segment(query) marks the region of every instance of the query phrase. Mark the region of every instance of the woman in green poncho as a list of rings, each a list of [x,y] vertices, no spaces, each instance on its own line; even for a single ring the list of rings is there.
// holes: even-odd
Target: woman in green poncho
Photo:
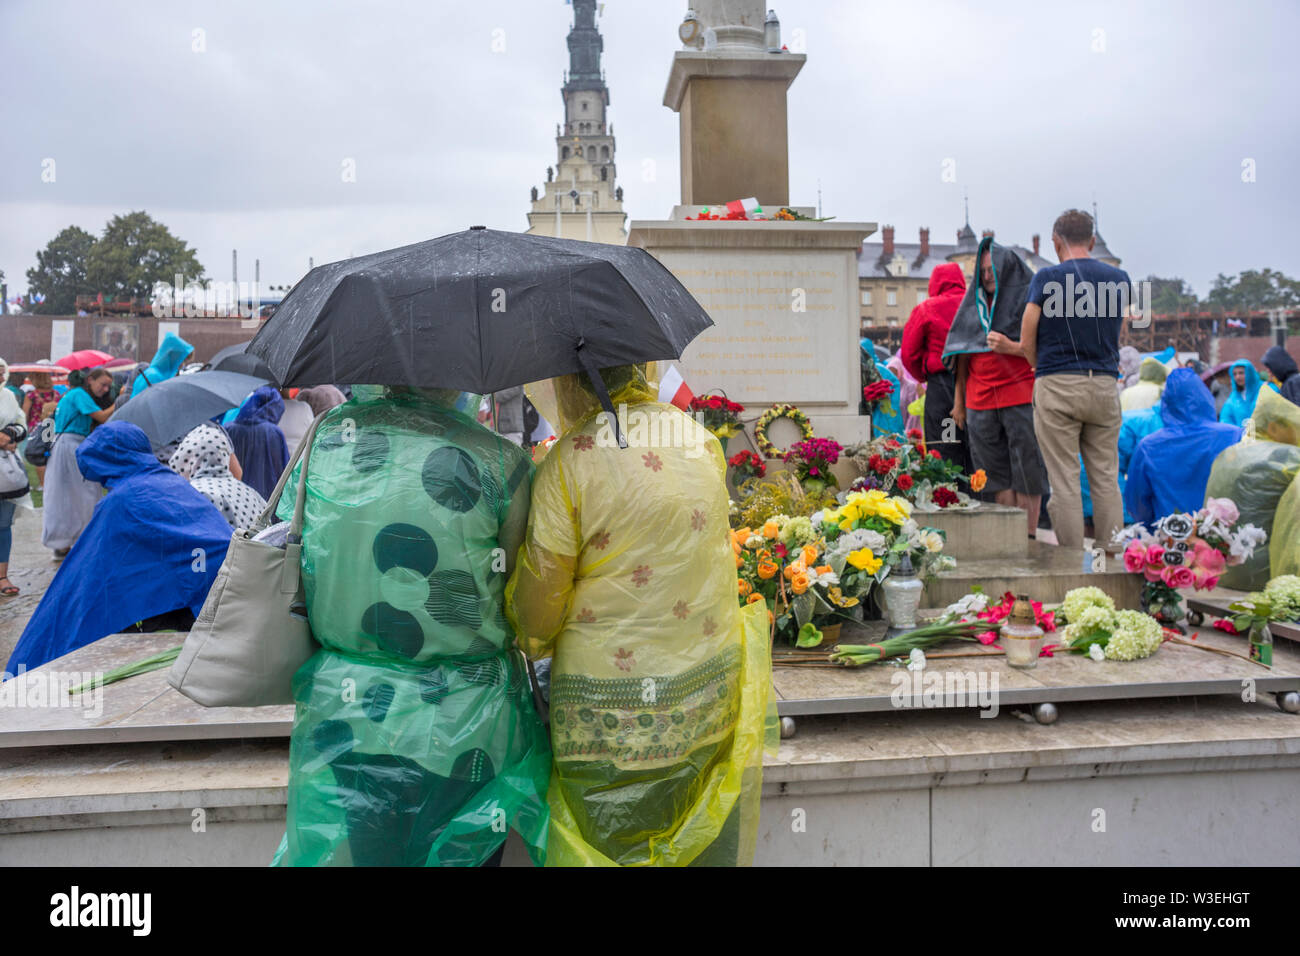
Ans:
[[[524,666],[501,608],[505,583],[526,526],[532,465],[525,453],[454,408],[460,393],[421,389],[356,387],[351,401],[329,410],[316,431],[308,469],[302,559],[308,617],[321,648],[296,675],[286,834],[274,862],[285,865],[479,865],[495,858],[511,825],[522,834],[535,862],[542,862],[547,822],[544,799],[550,760],[545,732],[534,710]],[[280,518],[291,514],[299,467],[281,499]]]

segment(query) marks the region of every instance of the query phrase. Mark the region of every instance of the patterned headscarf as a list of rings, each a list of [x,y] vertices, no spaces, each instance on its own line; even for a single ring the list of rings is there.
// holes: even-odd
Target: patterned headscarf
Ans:
[[[224,430],[206,421],[188,433],[178,446],[169,463],[173,471],[190,480],[191,485],[214,504],[233,528],[250,528],[265,508],[267,503],[254,489],[235,478],[230,470],[231,443]]]

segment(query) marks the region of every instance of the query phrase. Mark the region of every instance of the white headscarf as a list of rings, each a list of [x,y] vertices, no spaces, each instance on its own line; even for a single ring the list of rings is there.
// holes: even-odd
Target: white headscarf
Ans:
[[[207,421],[189,432],[177,447],[168,464],[173,470],[190,481],[191,485],[217,507],[230,525],[235,528],[250,528],[266,507],[266,502],[256,490],[234,477],[230,470],[229,460],[233,450],[225,430]]]

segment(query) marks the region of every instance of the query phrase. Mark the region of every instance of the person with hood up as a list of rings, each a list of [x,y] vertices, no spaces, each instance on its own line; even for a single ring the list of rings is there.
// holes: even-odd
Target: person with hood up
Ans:
[[[1273,345],[1265,352],[1262,362],[1272,375],[1271,387],[1294,404],[1300,405],[1300,371],[1296,362],[1283,346]]]
[[[185,480],[158,462],[146,434],[134,424],[111,421],[97,429],[76,448],[76,463],[87,480],[105,485],[110,491],[95,507],[93,517],[64,560],[27,625],[5,669],[15,675],[19,666],[34,668],[147,619],[183,609],[198,615],[226,554],[231,529],[216,508]]]
[[[352,400],[329,411],[316,428],[305,470],[300,458],[279,500],[279,518],[292,517],[298,483],[306,476],[301,571],[308,618],[320,648],[294,677],[295,718],[290,744],[286,832],[272,865],[435,866],[489,864],[498,860],[510,825],[517,829],[536,864],[545,852],[547,825],[545,798],[551,763],[544,726],[536,711],[515,632],[503,614],[505,585],[527,525],[532,466],[527,453],[477,423],[457,407],[478,406],[479,397],[445,390],[357,385]]]
[[[986,237],[979,244],[976,260],[979,277],[968,289],[956,313],[944,347],[943,362],[956,369],[952,418],[958,427],[966,427],[973,467],[987,475],[984,495],[998,503],[1026,511],[1029,537],[1035,538],[1043,495],[1048,491],[1048,474],[1035,425],[1035,371],[1021,344],[1022,322],[1034,273],[1016,253]]]
[[[275,386],[260,386],[244,404],[233,421],[225,427],[237,458],[243,469],[243,481],[254,489],[265,499],[269,499],[288,461],[289,455],[285,436],[278,424],[284,411],[284,402]]]
[[[770,680],[768,613],[763,601],[738,606],[734,537],[729,530],[724,458],[719,443],[703,426],[674,406],[657,402],[643,364],[603,369],[599,374],[615,408],[627,407],[626,448],[620,448],[590,379],[582,372],[552,380],[554,403],[536,389],[529,396],[562,433],[538,466],[524,547],[506,592],[506,610],[530,659],[552,658],[550,710],[554,766],[549,796],[551,819],[547,865],[749,865],[755,852],[764,745],[767,741]]]
[[[141,369],[132,381],[131,396],[139,395],[146,389],[178,374],[185,361],[194,351],[192,346],[173,332],[168,332],[159,345],[152,362],[147,368]]]
[[[960,266],[955,263],[944,263],[934,268],[929,280],[927,299],[913,309],[904,327],[900,352],[903,366],[911,376],[926,387],[923,431],[927,449],[937,450],[940,456],[961,466],[966,474],[974,472],[965,428],[957,428],[952,419],[955,377],[943,362],[944,345],[955,315],[965,294],[966,282]]]
[[[1229,370],[1232,390],[1219,415],[1219,420],[1225,423],[1244,427],[1244,422],[1252,416],[1262,384],[1261,376],[1249,360],[1242,359],[1233,363]]]
[[[1152,528],[1156,520],[1175,512],[1196,512],[1203,504],[1212,466],[1217,454],[1240,441],[1242,428],[1215,421],[1212,397],[1193,369],[1182,368],[1170,373],[1165,383],[1160,405],[1160,416],[1165,425],[1139,441],[1130,463],[1125,492],[1125,505],[1134,518]]]
[[[1123,412],[1135,411],[1150,408],[1159,404],[1162,389],[1168,374],[1166,366],[1154,358],[1149,357],[1142,360],[1140,365],[1136,384],[1124,389],[1120,395],[1121,408]]]
[[[240,478],[242,470],[226,432],[214,423],[205,422],[189,432],[180,442],[168,463],[172,470],[190,481],[191,486],[215,505],[232,528],[249,529],[266,508],[266,500]]]

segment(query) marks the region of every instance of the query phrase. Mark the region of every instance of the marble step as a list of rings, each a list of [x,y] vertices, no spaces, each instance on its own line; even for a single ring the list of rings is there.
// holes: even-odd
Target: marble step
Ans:
[[[1095,571],[1091,553],[1030,541],[1026,538],[1026,553],[1019,557],[992,557],[963,560],[958,556],[957,568],[940,575],[927,584],[923,604],[934,607],[943,607],[961,598],[976,584],[996,600],[1006,591],[1028,594],[1032,599],[1051,604],[1062,601],[1066,592],[1076,587],[1097,586],[1112,597],[1119,608],[1139,609],[1143,577],[1125,572],[1121,558],[1111,556]]]
[[[1014,507],[989,503],[982,503],[971,509],[948,509],[931,512],[914,511],[912,517],[921,526],[933,527],[946,533],[945,551],[960,562],[991,558],[1025,559],[1028,554],[1029,537],[1026,511]]]

